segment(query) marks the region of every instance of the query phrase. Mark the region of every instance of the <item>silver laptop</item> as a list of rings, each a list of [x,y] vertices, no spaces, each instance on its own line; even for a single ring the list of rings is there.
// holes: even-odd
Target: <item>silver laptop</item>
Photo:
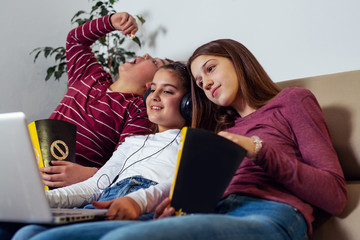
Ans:
[[[45,195],[44,185],[42,181],[28,129],[28,124],[24,113],[18,112],[13,113],[4,113],[0,114],[0,188],[1,195],[0,200],[0,222],[10,222],[56,224],[62,224],[72,222],[93,220],[105,218],[106,210],[94,209],[51,209]]]

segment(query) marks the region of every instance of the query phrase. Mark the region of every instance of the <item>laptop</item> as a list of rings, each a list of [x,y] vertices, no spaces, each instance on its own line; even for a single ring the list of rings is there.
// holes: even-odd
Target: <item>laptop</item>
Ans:
[[[220,200],[226,189],[247,152],[244,148],[233,142],[212,132],[200,129],[184,127],[181,132],[180,148],[178,154],[178,159],[175,177],[170,192],[171,206],[175,208],[176,215],[183,215],[191,213],[213,213],[217,204]]]
[[[51,209],[45,195],[44,185],[39,171],[35,153],[29,133],[27,120],[25,114],[21,112],[15,112],[13,113],[4,113],[0,114],[0,176],[0,190],[1,194],[0,201],[0,222],[36,223],[41,224],[64,224],[74,222],[104,219],[107,209]]]

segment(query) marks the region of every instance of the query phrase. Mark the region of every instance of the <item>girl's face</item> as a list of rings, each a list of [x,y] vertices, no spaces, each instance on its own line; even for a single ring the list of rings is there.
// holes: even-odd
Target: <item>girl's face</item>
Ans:
[[[239,91],[239,84],[235,70],[232,62],[228,58],[209,55],[200,55],[193,60],[191,64],[191,71],[198,87],[202,89],[209,100],[218,105],[223,106],[232,106],[237,110],[237,105],[241,104],[241,101]]]
[[[172,70],[162,69],[157,71],[150,85],[151,91],[149,95],[146,99],[147,112],[149,120],[154,123],[158,125],[159,132],[161,132],[170,129],[181,129],[185,124],[185,119],[181,116],[180,109],[180,102],[186,91],[176,74]]]

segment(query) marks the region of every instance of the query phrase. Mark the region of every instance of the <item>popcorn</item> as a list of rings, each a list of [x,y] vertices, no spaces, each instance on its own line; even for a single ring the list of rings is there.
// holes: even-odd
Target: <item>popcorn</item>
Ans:
[[[135,35],[134,34],[130,34],[130,38],[133,39],[135,38]]]

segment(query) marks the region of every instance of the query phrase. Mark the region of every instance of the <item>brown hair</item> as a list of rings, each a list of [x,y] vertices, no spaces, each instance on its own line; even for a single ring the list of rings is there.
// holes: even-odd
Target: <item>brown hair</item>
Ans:
[[[191,88],[191,81],[190,75],[185,64],[178,61],[174,61],[170,63],[162,66],[157,69],[158,72],[160,69],[164,69],[173,71],[176,75],[179,79],[180,78],[182,86],[184,87],[187,92],[190,92]]]
[[[171,71],[173,73],[179,78],[181,85],[185,88],[186,92],[190,92],[191,90],[191,80],[190,75],[187,69],[185,64],[178,61],[172,61],[171,63],[160,66],[156,71],[156,72],[162,69]],[[152,131],[154,133],[156,133],[158,130],[158,126],[157,124],[153,124]],[[187,126],[191,124],[190,122],[186,122],[186,124]]]
[[[244,100],[250,107],[257,109],[263,106],[280,92],[280,90],[277,85],[273,82],[255,57],[245,46],[238,42],[230,39],[219,39],[203,45],[196,49],[188,61],[187,66],[191,76],[192,75],[190,66],[194,59],[202,55],[210,55],[228,58],[233,64],[239,83],[239,87]],[[239,114],[231,107],[224,107],[218,106],[207,99],[204,93],[195,83],[195,81],[191,81],[191,87],[193,103],[193,116],[192,127],[197,127],[215,131],[217,132],[233,125],[235,117]],[[215,121],[210,121],[211,119],[215,119]]]

